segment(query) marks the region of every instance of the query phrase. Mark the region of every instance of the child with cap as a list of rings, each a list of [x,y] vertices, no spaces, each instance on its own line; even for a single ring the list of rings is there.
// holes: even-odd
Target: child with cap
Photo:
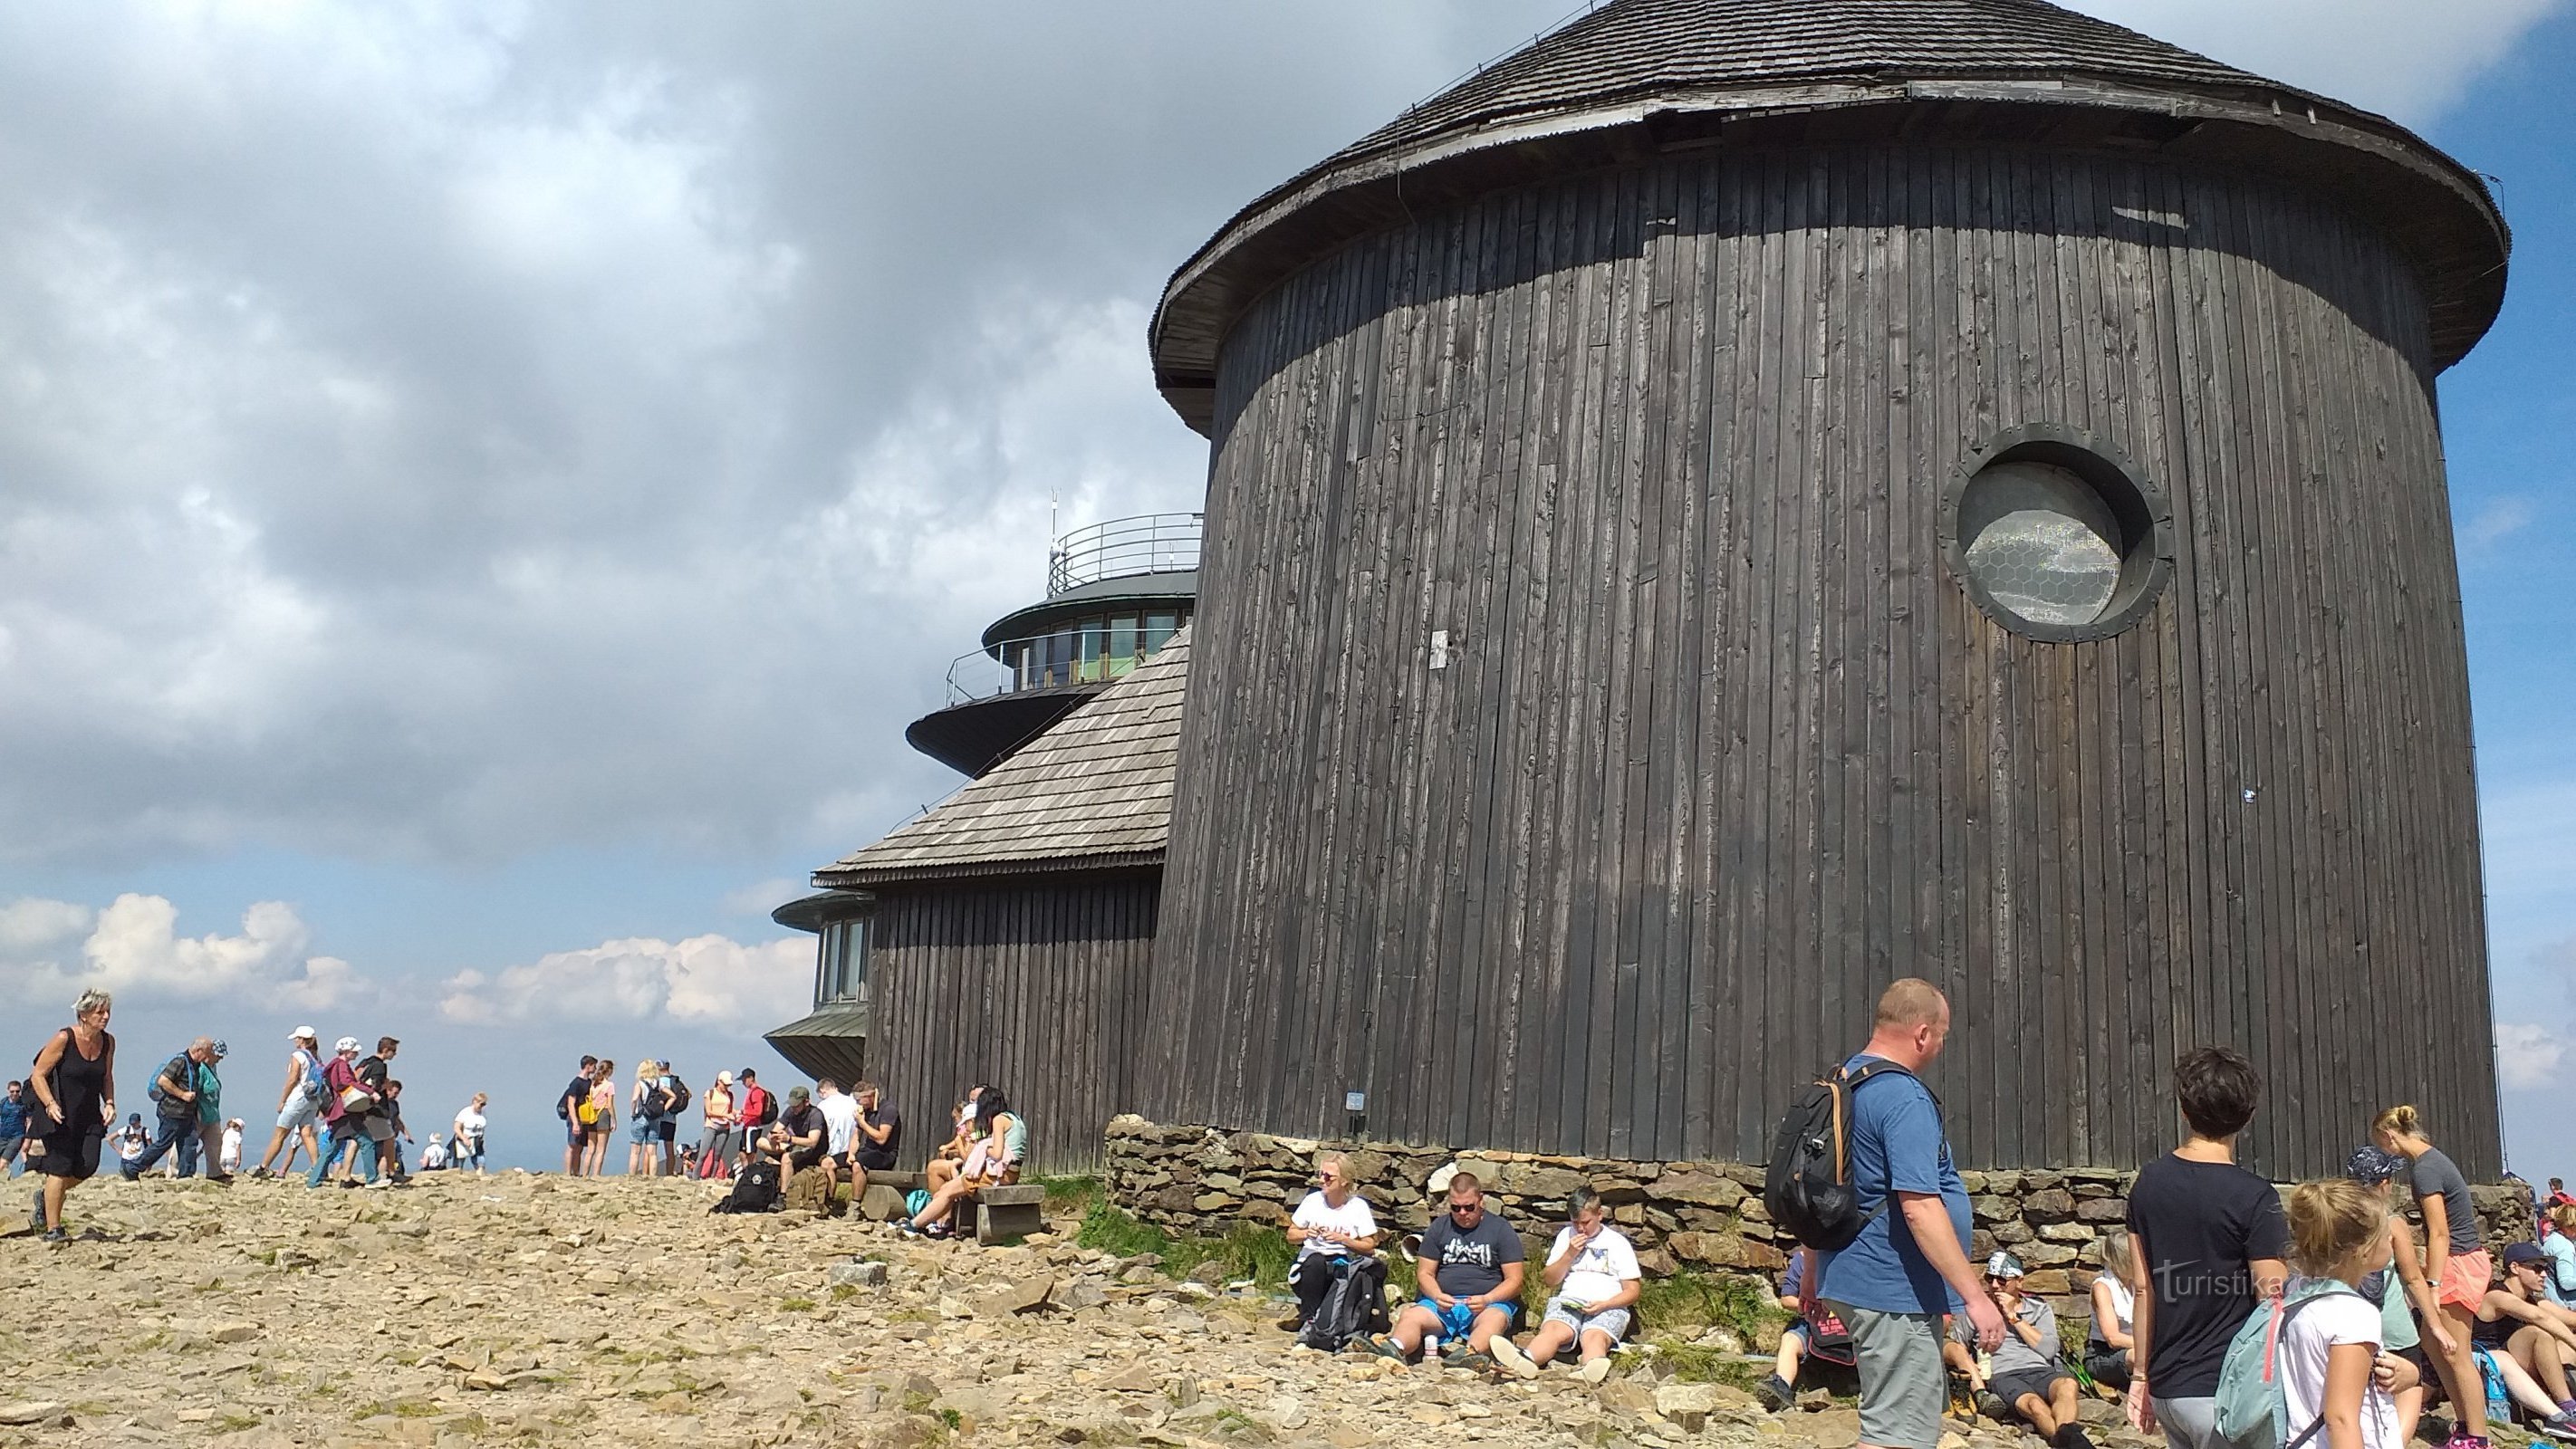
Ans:
[[[2053,1309],[2044,1301],[2021,1291],[2027,1274],[2019,1260],[2008,1251],[1995,1251],[1986,1266],[1984,1286],[2005,1319],[2008,1332],[1989,1358],[1975,1355],[1975,1328],[1964,1313],[1954,1316],[1950,1341],[1943,1346],[1944,1360],[1980,1391],[1991,1389],[2007,1408],[2027,1422],[2056,1449],[2095,1449],[2078,1422],[2078,1385],[2064,1365],[2057,1321]]]

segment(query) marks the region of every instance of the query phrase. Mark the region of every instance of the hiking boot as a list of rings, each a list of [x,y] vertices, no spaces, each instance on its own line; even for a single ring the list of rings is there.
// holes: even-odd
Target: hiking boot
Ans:
[[[1540,1366],[1505,1336],[1498,1334],[1491,1340],[1488,1351],[1493,1361],[1502,1371],[1522,1380],[1534,1379],[1541,1373]]]
[[[2053,1449],[2096,1449],[2079,1424],[2062,1425],[2049,1442]]]
[[[1365,1346],[1368,1351],[1399,1363],[1410,1362],[1406,1354],[1387,1334],[1371,1334],[1355,1341]]]
[[[1606,1381],[1611,1369],[1611,1360],[1607,1355],[1585,1361],[1578,1370],[1578,1376],[1585,1384],[1597,1386]]]
[[[1756,1388],[1756,1396],[1767,1410],[1775,1414],[1785,1412],[1794,1405],[1794,1391],[1787,1382],[1775,1372],[1766,1376]]]

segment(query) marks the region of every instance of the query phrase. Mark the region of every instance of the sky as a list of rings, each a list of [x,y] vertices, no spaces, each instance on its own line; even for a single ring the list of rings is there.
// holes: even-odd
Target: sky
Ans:
[[[812,941],[767,920],[816,867],[876,837],[960,783],[901,742],[986,622],[1041,595],[1049,525],[1198,506],[1207,455],[1152,390],[1143,329],[1168,272],[1248,199],[1565,16],[1570,0],[1323,0],[1287,5],[682,6],[676,3],[345,7],[266,1],[0,8],[0,1030],[30,1055],[81,985],[111,988],[130,1057],[163,1056],[201,1029],[226,1038],[239,1115],[268,1115],[290,1026],[401,1038],[416,1131],[487,1090],[501,1159],[541,1166],[556,1127],[545,1107],[579,1054],[672,1057],[701,1086],[721,1067],[785,1068],[758,1036],[807,1007]],[[2576,362],[2559,333],[2576,308],[2576,0],[2085,0],[2077,7],[2404,120],[2495,181],[2519,239],[2503,322],[2442,384],[2478,734],[2500,1059],[2512,1161],[2529,1177],[2576,1168],[2576,1119],[2550,1108],[2576,1018],[2576,767],[2565,748],[2576,560],[2545,508],[2576,479]]]

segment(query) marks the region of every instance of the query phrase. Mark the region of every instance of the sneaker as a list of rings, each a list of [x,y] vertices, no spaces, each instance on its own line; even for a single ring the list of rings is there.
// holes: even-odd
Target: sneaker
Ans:
[[[1399,1363],[1410,1362],[1407,1355],[1387,1334],[1371,1334],[1357,1341],[1364,1345],[1368,1351]]]
[[[264,1179],[273,1175],[270,1169],[264,1165],[253,1167],[248,1176],[254,1180]]]
[[[2576,1443],[2576,1413],[2563,1409],[2559,1412],[2540,1422],[2537,1427],[2539,1432],[2560,1440]]]
[[[2054,1449],[2096,1449],[2080,1425],[2069,1424],[2061,1427],[2049,1441]]]
[[[1604,1356],[1586,1361],[1579,1368],[1578,1375],[1585,1384],[1596,1386],[1606,1381],[1611,1369],[1610,1357]]]
[[[1757,1397],[1766,1409],[1773,1413],[1784,1413],[1794,1405],[1794,1392],[1791,1386],[1775,1372],[1766,1376],[1756,1389]]]
[[[208,1176],[206,1180],[217,1185],[229,1185],[236,1179],[230,1174],[214,1174]]]
[[[398,1179],[389,1176],[380,1178],[367,1186],[372,1190],[390,1190],[402,1185]]]
[[[64,1228],[57,1226],[40,1234],[40,1241],[52,1244],[63,1244],[69,1242],[69,1235]]]
[[[1534,1379],[1540,1375],[1540,1366],[1506,1337],[1498,1334],[1490,1342],[1489,1351],[1491,1358],[1500,1369],[1514,1377],[1524,1380]]]

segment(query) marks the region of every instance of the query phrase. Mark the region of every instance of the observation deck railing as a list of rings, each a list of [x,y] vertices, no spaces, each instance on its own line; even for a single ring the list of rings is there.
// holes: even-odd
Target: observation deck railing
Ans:
[[[1199,565],[1203,514],[1193,513],[1145,515],[1109,520],[1059,536],[1050,548],[1048,591],[1050,599],[1089,583],[1125,576],[1196,569]]]
[[[1186,619],[1186,612],[1157,617],[1170,621],[1124,630],[1089,621],[1043,634],[997,641],[989,647],[962,654],[952,661],[946,675],[948,707],[1024,691],[1112,681],[1125,675],[1159,650]]]

